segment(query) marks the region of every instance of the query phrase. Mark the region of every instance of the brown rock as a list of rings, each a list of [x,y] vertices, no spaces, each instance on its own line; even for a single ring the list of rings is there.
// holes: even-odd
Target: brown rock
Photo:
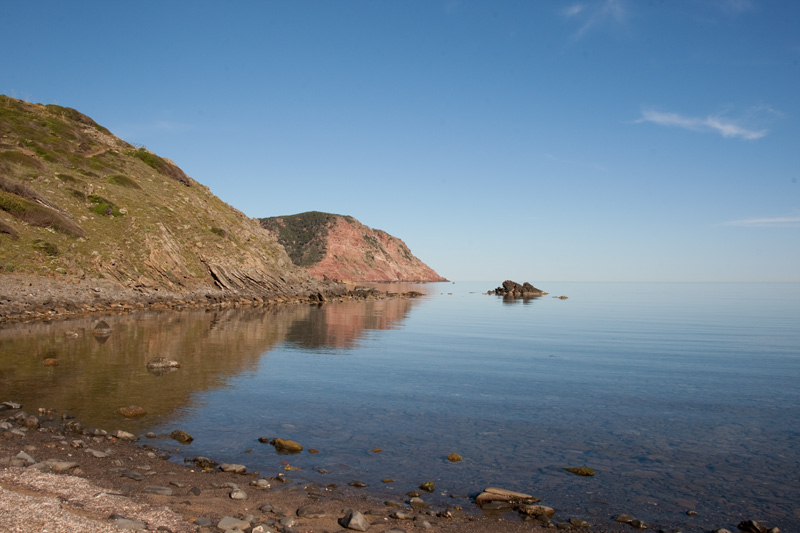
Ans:
[[[118,412],[127,418],[135,418],[144,416],[148,413],[144,408],[134,405],[123,407],[119,407]]]

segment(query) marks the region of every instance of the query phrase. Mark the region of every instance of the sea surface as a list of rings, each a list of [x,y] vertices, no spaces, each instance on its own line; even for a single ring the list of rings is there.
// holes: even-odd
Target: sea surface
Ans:
[[[174,461],[201,455],[223,462],[243,464],[267,477],[282,472],[294,480],[320,485],[365,482],[366,491],[399,499],[425,481],[435,481],[436,491],[426,500],[472,507],[466,498],[491,485],[533,494],[557,510],[556,519],[577,516],[596,524],[607,524],[614,515],[625,512],[658,528],[703,531],[751,519],[792,532],[800,527],[800,284],[676,283],[533,283],[549,296],[512,300],[485,293],[499,282],[462,282],[379,288],[423,291],[425,296],[414,299],[281,307],[96,316],[63,322],[6,325],[0,328],[0,401],[20,401],[29,413],[46,406],[76,415],[86,426],[128,430],[140,435],[183,429],[195,438],[189,446],[167,439],[142,440],[169,450]],[[288,438],[320,453],[282,456],[258,437]],[[182,368],[160,375],[147,372],[145,362],[157,356],[178,360]],[[132,404],[143,406],[149,415],[133,421],[122,418],[116,408]],[[101,318],[113,328],[109,338],[94,337],[91,330]],[[581,466],[593,468],[594,477],[578,477],[562,469]],[[43,358],[58,358],[58,367],[43,367]],[[456,464],[445,459],[452,452],[464,457]]]

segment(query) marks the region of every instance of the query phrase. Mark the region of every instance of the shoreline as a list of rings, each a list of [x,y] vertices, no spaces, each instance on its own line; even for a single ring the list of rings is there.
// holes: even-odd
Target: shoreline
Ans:
[[[34,416],[20,407],[0,411],[0,506],[0,531],[111,531],[124,530],[153,531],[159,528],[175,533],[224,531],[231,524],[239,524],[243,531],[307,532],[317,533],[347,530],[365,530],[345,527],[348,510],[359,513],[370,531],[430,531],[476,533],[486,531],[535,533],[546,530],[541,522],[507,518],[511,515],[482,513],[476,506],[459,501],[448,507],[430,506],[408,497],[386,501],[380,492],[347,487],[304,483],[291,478],[291,472],[273,474],[252,472],[234,473],[246,465],[222,465],[228,472],[218,467],[176,464],[166,453],[125,432],[82,428],[75,420],[48,409]]]
[[[240,307],[267,307],[283,305],[318,304],[329,302],[370,300],[385,298],[414,298],[422,295],[414,291],[406,293],[391,293],[358,286],[352,283],[319,282],[320,286],[298,287],[293,294],[241,293],[207,289],[179,294],[166,291],[146,291],[133,289],[120,285],[114,281],[103,279],[88,280],[84,279],[64,280],[25,275],[0,274],[0,327],[3,323],[60,320],[100,313],[129,313],[139,311],[160,311],[202,309],[226,309]]]

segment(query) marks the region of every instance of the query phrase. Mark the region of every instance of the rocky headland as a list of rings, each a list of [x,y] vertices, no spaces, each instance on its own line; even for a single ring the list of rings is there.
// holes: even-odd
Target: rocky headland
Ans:
[[[271,231],[284,247],[295,264],[304,267],[313,278],[321,280],[327,279],[366,282],[389,282],[394,281],[433,282],[448,281],[412,254],[404,241],[381,230],[370,228],[352,217],[314,211],[295,215],[260,219],[262,226]]]

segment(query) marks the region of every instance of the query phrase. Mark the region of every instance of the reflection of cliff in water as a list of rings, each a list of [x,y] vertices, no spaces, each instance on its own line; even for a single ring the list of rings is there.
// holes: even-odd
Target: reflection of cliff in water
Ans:
[[[358,345],[360,339],[367,330],[383,330],[395,328],[407,317],[412,307],[417,301],[413,299],[391,299],[362,302],[350,302],[334,303],[311,308],[307,316],[294,322],[288,332],[286,341],[305,349],[350,348]]]
[[[110,430],[122,429],[136,433],[160,423],[192,406],[197,392],[226,387],[229,379],[244,372],[255,370],[262,356],[278,343],[289,341],[305,348],[345,347],[354,345],[365,329],[387,329],[406,317],[412,303],[406,300],[330,304],[320,307],[302,306],[152,313],[79,318],[70,321],[4,325],[0,330],[0,400],[21,402],[25,411],[35,415],[38,408],[53,408],[76,416],[85,424]],[[179,369],[161,374],[148,372],[146,362],[156,357],[176,360],[182,365]],[[127,420],[117,412],[118,407],[138,404],[149,413],[141,419]],[[108,323],[112,333],[106,338],[93,336],[93,328],[102,319]],[[44,366],[47,358],[58,360],[58,366]]]

